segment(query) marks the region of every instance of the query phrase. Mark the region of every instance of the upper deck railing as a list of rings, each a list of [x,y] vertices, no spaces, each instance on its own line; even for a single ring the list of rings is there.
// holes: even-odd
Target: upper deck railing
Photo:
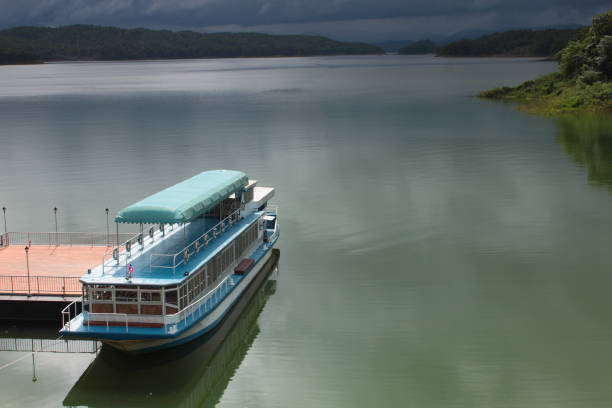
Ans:
[[[240,220],[240,209],[236,209],[226,217],[195,239],[175,253],[165,253],[153,252],[149,254],[149,258],[148,267],[150,272],[156,269],[160,269],[171,270],[174,275],[177,268],[187,263],[192,256],[197,255],[199,251],[207,247],[210,242],[222,234],[234,224]],[[107,267],[115,269],[119,268],[124,269],[127,276],[130,260],[132,257],[132,249],[136,248],[141,251],[145,249],[146,245],[151,245],[160,238],[154,238],[160,233],[165,237],[165,231],[173,231],[181,225],[179,224],[162,224],[150,227],[148,231],[148,238],[142,233],[132,235],[126,240],[110,250],[105,252],[102,259],[102,275]],[[265,211],[277,214],[278,206],[268,206]]]
[[[113,245],[114,248],[104,253],[102,259],[102,272],[104,275],[105,267],[111,267],[116,268],[121,267],[127,270],[128,266],[128,260],[131,256],[131,251],[133,247],[139,247],[142,251],[145,247],[145,241],[148,241],[151,246],[155,241],[155,236],[160,233],[164,236],[166,230],[172,231],[180,225],[178,224],[162,224],[151,226],[148,231],[148,238],[146,238],[144,232],[136,234],[119,234],[123,240],[127,235],[127,239],[122,242],[118,245]],[[123,257],[124,264],[121,263]]]
[[[173,254],[169,254],[151,253],[149,260],[150,271],[154,268],[171,269],[174,275],[176,268],[187,263],[192,255],[197,255],[201,249],[205,248],[209,243],[210,241],[215,239],[222,234],[236,222],[240,220],[240,210],[237,209],[210,229],[177,252]],[[153,263],[153,258],[158,259],[167,259],[172,261],[163,264],[155,265]]]

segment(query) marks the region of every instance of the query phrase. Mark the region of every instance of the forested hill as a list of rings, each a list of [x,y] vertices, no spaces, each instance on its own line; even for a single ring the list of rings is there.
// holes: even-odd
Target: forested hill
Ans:
[[[398,54],[409,55],[416,55],[431,54],[436,53],[439,46],[431,40],[428,39],[424,40],[417,41],[411,44],[406,45],[398,49]]]
[[[570,42],[574,38],[578,35],[578,31],[584,29],[556,29],[534,30],[524,29],[526,30],[514,30],[490,34],[471,40],[461,40],[439,46],[436,53],[440,56],[461,57],[494,56],[535,57],[552,57]]]
[[[612,113],[612,9],[593,18],[591,27],[585,29],[560,52],[560,70],[513,87],[506,86],[481,92],[478,96],[486,98],[522,101],[522,107],[525,111],[555,115],[587,112]]]
[[[380,54],[384,52],[381,48],[363,43],[341,42],[318,36],[294,35],[273,35],[254,33],[218,33],[204,34],[191,31],[174,32],[165,30],[133,29],[126,29],[88,25],[73,25],[56,28],[38,27],[18,27],[0,31],[0,63],[12,63],[44,61],[83,60],[169,59],[184,58],[230,57],[310,56],[323,55]]]

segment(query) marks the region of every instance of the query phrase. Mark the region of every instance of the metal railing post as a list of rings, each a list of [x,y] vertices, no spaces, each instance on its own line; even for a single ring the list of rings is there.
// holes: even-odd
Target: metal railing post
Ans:
[[[7,230],[6,215],[6,209],[8,209],[4,206],[2,207],[4,219],[4,225],[5,235],[7,235],[7,242],[8,240]]]
[[[106,237],[107,247],[109,247],[110,246],[109,241],[109,208],[107,208],[105,209],[106,213],[107,227],[107,232]]]
[[[31,296],[30,289],[30,284],[29,265],[29,254],[28,256],[29,247],[27,246],[25,247],[26,259],[27,268],[28,290],[28,295],[26,296],[30,297]]]
[[[55,226],[56,246],[58,246],[58,231],[57,214],[58,208],[56,207],[54,207],[55,221]]]

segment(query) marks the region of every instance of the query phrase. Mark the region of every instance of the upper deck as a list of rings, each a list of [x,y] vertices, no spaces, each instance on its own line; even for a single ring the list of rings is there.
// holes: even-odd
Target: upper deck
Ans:
[[[197,219],[189,223],[181,225],[173,224],[165,226],[163,231],[158,229],[151,234],[142,237],[142,244],[137,241],[130,245],[130,251],[125,250],[118,254],[118,259],[111,258],[92,270],[90,274],[84,276],[80,279],[84,284],[123,285],[127,284],[138,285],[164,286],[178,284],[187,279],[190,273],[197,270],[209,261],[216,255],[230,242],[234,240],[262,216],[264,212],[256,211],[242,218],[237,210],[229,216],[222,220],[206,217]],[[129,278],[129,267],[131,263],[133,270]]]

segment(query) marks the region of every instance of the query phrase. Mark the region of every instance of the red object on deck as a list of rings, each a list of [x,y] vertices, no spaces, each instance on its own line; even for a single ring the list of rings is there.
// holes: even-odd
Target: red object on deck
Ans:
[[[254,260],[250,258],[244,258],[234,269],[234,273],[241,275],[245,274],[254,264]]]

